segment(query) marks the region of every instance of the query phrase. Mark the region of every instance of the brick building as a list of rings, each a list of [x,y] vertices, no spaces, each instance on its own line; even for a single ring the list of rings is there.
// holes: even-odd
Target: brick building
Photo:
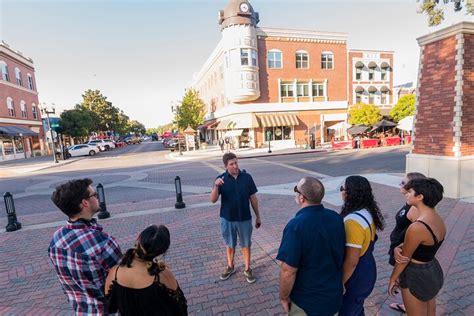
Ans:
[[[474,196],[474,28],[473,22],[463,22],[422,37],[417,40],[421,49],[414,129],[414,140],[411,153],[407,157],[407,171],[419,171],[436,178],[444,185],[447,196],[456,198]]]
[[[40,111],[38,105],[38,96],[33,63],[32,59],[25,56],[20,52],[13,49],[7,44],[2,41],[0,44],[0,161],[5,160],[26,158],[43,154],[44,150],[44,135]]]
[[[307,144],[313,139],[318,143],[326,142],[335,137],[347,138],[342,128],[347,120],[347,108],[357,100],[371,102],[387,109],[392,105],[393,73],[393,53],[355,50],[350,52],[347,47],[347,34],[342,33],[263,27],[257,27],[259,15],[247,1],[231,0],[225,9],[219,12],[219,23],[221,27],[222,38],[196,77],[192,86],[196,89],[207,106],[205,121],[200,130],[208,143],[215,143],[220,137],[230,137],[236,146],[262,147],[270,139],[275,147],[290,147]],[[361,78],[357,69],[363,64]]]

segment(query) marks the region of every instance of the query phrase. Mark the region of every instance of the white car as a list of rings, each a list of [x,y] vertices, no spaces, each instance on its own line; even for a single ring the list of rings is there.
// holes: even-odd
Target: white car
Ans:
[[[85,156],[90,155],[88,156],[93,156],[97,154],[99,150],[97,146],[96,145],[80,144],[79,145],[75,145],[71,146],[68,147],[69,155],[72,157],[81,156]]]
[[[109,140],[99,139],[101,140],[92,140],[87,143],[88,144],[93,146],[97,146],[100,150],[101,151],[107,151],[116,147],[115,143],[113,141]]]

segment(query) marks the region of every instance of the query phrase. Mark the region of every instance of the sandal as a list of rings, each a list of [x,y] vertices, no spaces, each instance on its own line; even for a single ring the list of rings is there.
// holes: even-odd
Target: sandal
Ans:
[[[393,303],[389,305],[390,308],[399,312],[406,314],[406,311],[403,304]]]

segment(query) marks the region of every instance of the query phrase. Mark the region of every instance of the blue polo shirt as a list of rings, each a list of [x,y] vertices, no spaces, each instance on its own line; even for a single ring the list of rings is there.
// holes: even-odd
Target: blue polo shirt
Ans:
[[[290,296],[291,300],[309,315],[333,315],[338,312],[342,303],[342,269],[345,246],[345,231],[342,217],[334,211],[327,209],[322,205],[304,207],[299,210],[295,217],[289,221],[284,230],[282,239],[277,258],[290,266],[298,269],[295,282]]]
[[[224,184],[219,187],[219,193],[221,196],[221,200],[220,217],[221,217],[229,221],[246,221],[251,219],[250,206],[249,198],[258,191],[252,177],[244,170],[239,170],[239,174],[236,179],[226,171],[215,179],[224,177]]]

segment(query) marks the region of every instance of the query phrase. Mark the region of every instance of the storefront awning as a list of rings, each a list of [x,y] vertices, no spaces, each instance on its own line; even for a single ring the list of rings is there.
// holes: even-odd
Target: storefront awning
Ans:
[[[0,134],[11,136],[20,136],[37,136],[38,134],[27,128],[15,126],[0,126]]]
[[[243,113],[241,114],[237,114],[226,117],[220,122],[216,129],[218,130],[239,129],[250,129],[259,127],[258,121],[253,113]]]
[[[286,126],[295,126],[299,125],[298,119],[296,114],[261,114],[263,115],[258,115],[258,119],[259,118],[262,125],[262,127]]]
[[[216,119],[212,119],[212,120],[207,121],[203,123],[203,124],[198,127],[198,129],[209,129],[213,127],[214,125],[218,123]]]
[[[224,136],[226,137],[230,137],[239,136],[242,134],[243,130],[241,129],[238,129],[234,130],[226,131]]]

